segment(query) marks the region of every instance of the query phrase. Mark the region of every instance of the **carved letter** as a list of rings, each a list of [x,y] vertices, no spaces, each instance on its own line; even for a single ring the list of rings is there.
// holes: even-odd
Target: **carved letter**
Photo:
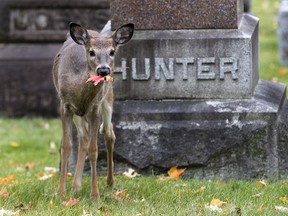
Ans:
[[[127,80],[127,71],[126,70],[127,66],[127,62],[126,58],[121,58],[121,70],[120,71],[118,70],[114,72],[117,73],[122,73],[122,80]]]
[[[144,59],[145,63],[145,74],[138,74],[136,68],[136,58],[132,58],[131,60],[132,68],[132,76],[133,80],[148,80],[150,77],[150,60],[151,59],[147,58]]]
[[[206,58],[197,58],[197,79],[205,79],[203,80],[211,79],[215,79],[216,75],[215,72],[211,72],[210,69],[209,65],[215,63],[215,58],[213,57],[208,57]]]
[[[230,72],[233,80],[237,80],[238,78],[238,74],[236,73],[238,69],[237,60],[235,57],[227,57],[225,58],[220,58],[220,79],[224,79],[224,74],[228,72]]]
[[[155,80],[160,80],[160,69],[162,70],[164,75],[167,81],[168,80],[174,80],[174,63],[173,65],[174,58],[169,58],[169,64],[167,68],[167,65],[165,63],[163,58],[155,58]]]
[[[187,80],[188,78],[188,71],[187,73],[188,64],[193,64],[194,62],[194,58],[176,58],[176,63],[178,63],[182,64],[183,67],[182,68],[183,80]]]

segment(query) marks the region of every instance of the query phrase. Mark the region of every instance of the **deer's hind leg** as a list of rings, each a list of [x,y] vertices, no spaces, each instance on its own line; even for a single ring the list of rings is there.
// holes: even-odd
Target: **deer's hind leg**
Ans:
[[[59,195],[64,195],[66,190],[65,188],[66,180],[67,166],[69,157],[71,153],[72,145],[72,132],[73,122],[72,117],[73,119],[73,113],[62,104],[61,105],[61,110],[62,130],[62,135],[61,154],[61,159],[60,176],[60,180],[58,190]]]

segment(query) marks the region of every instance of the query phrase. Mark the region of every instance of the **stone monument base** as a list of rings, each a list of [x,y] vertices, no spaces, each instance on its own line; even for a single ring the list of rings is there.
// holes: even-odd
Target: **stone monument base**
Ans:
[[[281,127],[281,112],[286,96],[286,85],[261,80],[256,89],[253,99],[227,100],[190,100],[168,101],[115,101],[113,119],[115,131],[117,138],[114,154],[115,171],[121,171],[128,167],[133,167],[140,171],[165,171],[173,166],[187,167],[186,176],[199,178],[243,178],[247,179],[267,177],[271,179],[278,179],[287,167],[286,155],[282,152],[288,151],[284,141],[279,148],[279,140],[287,135],[287,127]],[[102,139],[99,143],[99,152],[98,165],[101,170],[105,170],[106,160],[105,146]]]

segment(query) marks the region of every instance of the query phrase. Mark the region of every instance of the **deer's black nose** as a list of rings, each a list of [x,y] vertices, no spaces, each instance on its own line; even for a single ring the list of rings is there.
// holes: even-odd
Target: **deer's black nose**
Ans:
[[[103,77],[106,76],[110,74],[110,68],[105,66],[103,67],[101,67],[97,68],[96,72],[98,73],[96,74]]]

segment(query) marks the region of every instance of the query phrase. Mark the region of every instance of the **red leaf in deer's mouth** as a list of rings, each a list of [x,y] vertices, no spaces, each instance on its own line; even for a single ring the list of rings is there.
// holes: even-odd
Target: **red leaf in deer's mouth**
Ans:
[[[90,81],[93,81],[94,86],[98,85],[98,83],[102,80],[106,81],[107,82],[113,81],[113,77],[109,75],[102,77],[104,76],[93,75],[95,76],[91,76],[86,82],[86,83]]]
[[[94,85],[94,86],[98,85],[98,84],[101,80],[105,80],[105,77],[100,76],[96,75],[92,76],[85,82],[87,82],[92,81]]]

